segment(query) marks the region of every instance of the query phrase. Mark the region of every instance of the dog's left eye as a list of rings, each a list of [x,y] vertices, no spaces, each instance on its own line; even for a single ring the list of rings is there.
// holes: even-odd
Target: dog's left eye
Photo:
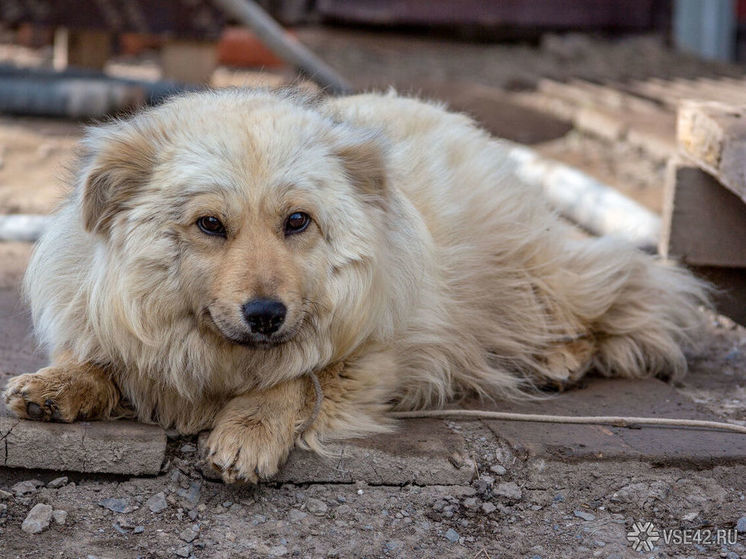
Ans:
[[[285,235],[289,235],[302,232],[307,228],[311,221],[310,215],[302,212],[295,212],[287,217],[284,227]]]
[[[225,227],[219,219],[213,216],[203,216],[198,219],[196,223],[200,230],[208,235],[225,237],[226,233]]]

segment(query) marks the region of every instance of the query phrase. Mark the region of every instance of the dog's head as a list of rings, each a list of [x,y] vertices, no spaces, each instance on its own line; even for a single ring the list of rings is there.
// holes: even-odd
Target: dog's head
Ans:
[[[164,321],[192,321],[201,335],[214,335],[224,341],[252,348],[272,348],[290,340],[306,338],[353,297],[366,298],[365,280],[344,281],[349,270],[373,266],[388,197],[383,152],[378,136],[332,120],[310,102],[285,93],[225,91],[187,95],[127,120],[91,130],[86,140],[78,197],[85,229],[99,238],[115,271],[113,277],[132,331],[146,331],[155,316]]]

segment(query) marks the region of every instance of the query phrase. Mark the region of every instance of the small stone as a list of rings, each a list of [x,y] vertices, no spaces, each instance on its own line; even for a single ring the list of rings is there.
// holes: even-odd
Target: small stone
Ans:
[[[308,515],[302,511],[295,509],[291,509],[288,515],[288,520],[291,522],[296,523],[301,521],[307,517]]]
[[[157,514],[165,510],[168,506],[165,495],[162,491],[151,496],[146,502],[146,504],[150,510],[152,512]]]
[[[180,557],[187,558],[190,556],[192,549],[191,545],[186,545],[176,550],[176,555]]]
[[[445,538],[451,542],[456,544],[459,540],[459,535],[456,531],[451,528],[450,528],[446,531],[445,536]]]
[[[474,484],[475,489],[480,495],[484,495],[486,493],[491,489],[494,484],[494,478],[490,476],[486,475],[482,475]]]
[[[740,533],[746,533],[746,516],[742,516],[744,517],[739,518],[736,524],[736,530]]]
[[[4,490],[0,490],[0,500],[5,500],[9,498],[14,494],[12,493]]]
[[[35,492],[39,486],[43,485],[43,483],[37,480],[28,480],[26,481],[19,482],[13,485],[11,489],[16,496],[19,497]]]
[[[36,534],[40,533],[49,527],[52,516],[53,509],[50,505],[39,503],[32,508],[23,522],[21,527],[23,531],[29,534]]]
[[[288,551],[285,545],[278,545],[269,548],[269,555],[275,557],[281,557],[287,555]]]
[[[194,541],[198,537],[199,533],[191,528],[187,528],[180,533],[179,538],[185,542],[190,543]]]
[[[144,526],[138,525],[140,526],[135,526],[134,530],[133,528],[133,533],[135,534],[139,534],[144,532]]]
[[[344,496],[340,495],[336,497],[336,500],[340,503],[346,503],[347,499]]]
[[[201,488],[201,482],[197,481],[192,481],[190,484],[188,489],[180,489],[177,491],[177,495],[187,500],[191,506],[195,506],[199,503]],[[230,501],[225,501],[232,503]],[[225,503],[222,505],[225,506]]]
[[[394,552],[402,548],[403,547],[403,543],[401,541],[397,540],[390,540],[392,541],[388,541],[384,544],[384,548],[385,552],[389,553]]]
[[[503,497],[514,500],[520,500],[522,497],[522,491],[515,482],[505,482],[497,485],[493,490],[493,492],[496,496]]]
[[[463,502],[464,507],[470,510],[475,510],[479,508],[480,506],[480,502],[477,498],[471,497],[466,499]]]
[[[229,500],[222,502],[222,506],[227,509],[231,507],[233,504],[233,502]]]
[[[329,507],[323,501],[313,498],[309,498],[306,504],[307,510],[313,514],[322,515],[326,513]]]
[[[699,512],[695,511],[696,512],[692,512],[685,514],[681,519],[687,522],[690,522],[696,519],[699,514]]]
[[[590,521],[595,519],[595,515],[592,514],[581,510],[577,510],[573,511],[574,516],[575,516],[582,519],[586,521]]]
[[[505,475],[507,471],[506,468],[501,465],[497,464],[499,465],[494,465],[490,467],[490,471],[500,476]]]
[[[488,514],[489,514],[493,512],[498,508],[492,503],[490,502],[486,502],[482,504],[481,508],[483,513]]]
[[[60,525],[65,525],[68,514],[68,512],[64,510],[58,509],[60,510],[54,510],[52,514],[55,522]]]
[[[120,513],[128,513],[134,511],[135,507],[130,506],[128,499],[118,498],[109,498],[101,500],[97,503],[101,506],[113,512]]]
[[[180,452],[185,453],[193,453],[197,450],[196,446],[187,443],[187,444],[182,445],[180,448]]]
[[[54,489],[59,488],[67,484],[68,482],[68,477],[66,476],[63,476],[56,478],[51,481],[47,484],[47,487],[52,488]]]
[[[196,520],[198,516],[198,512],[195,510],[191,510],[187,513],[191,521],[193,521]]]
[[[128,517],[124,516],[117,516],[114,522],[122,528],[126,529],[130,529],[134,528],[134,523]]]

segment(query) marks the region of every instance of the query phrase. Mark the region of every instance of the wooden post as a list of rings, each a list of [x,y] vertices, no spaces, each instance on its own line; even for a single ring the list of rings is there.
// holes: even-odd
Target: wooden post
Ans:
[[[110,33],[106,31],[85,29],[75,30],[70,30],[66,28],[57,28],[54,37],[53,64],[55,69],[60,71],[70,66],[102,71],[111,54],[111,43],[112,37]]]
[[[200,84],[208,84],[217,65],[217,45],[211,42],[182,40],[175,39],[167,42],[161,50],[161,64],[164,78],[187,83]]]

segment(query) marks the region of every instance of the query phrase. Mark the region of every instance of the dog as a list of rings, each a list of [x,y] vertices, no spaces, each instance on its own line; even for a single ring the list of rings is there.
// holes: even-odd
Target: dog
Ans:
[[[72,192],[37,245],[24,280],[37,336],[51,355],[51,366],[11,379],[4,394],[8,405],[19,417],[66,422],[111,418],[125,414],[187,434],[210,430],[207,458],[227,482],[253,482],[273,475],[295,445],[323,453],[327,441],[389,430],[387,411],[439,406],[470,393],[490,398],[518,398],[543,385],[570,386],[590,371],[619,377],[680,376],[703,323],[708,290],[694,275],[616,240],[580,238],[548,208],[539,191],[519,182],[501,144],[464,115],[451,113],[439,105],[389,93],[326,98],[285,90],[235,90],[188,93],[128,118],[91,128],[84,138]],[[324,397],[317,406],[316,381]]]

